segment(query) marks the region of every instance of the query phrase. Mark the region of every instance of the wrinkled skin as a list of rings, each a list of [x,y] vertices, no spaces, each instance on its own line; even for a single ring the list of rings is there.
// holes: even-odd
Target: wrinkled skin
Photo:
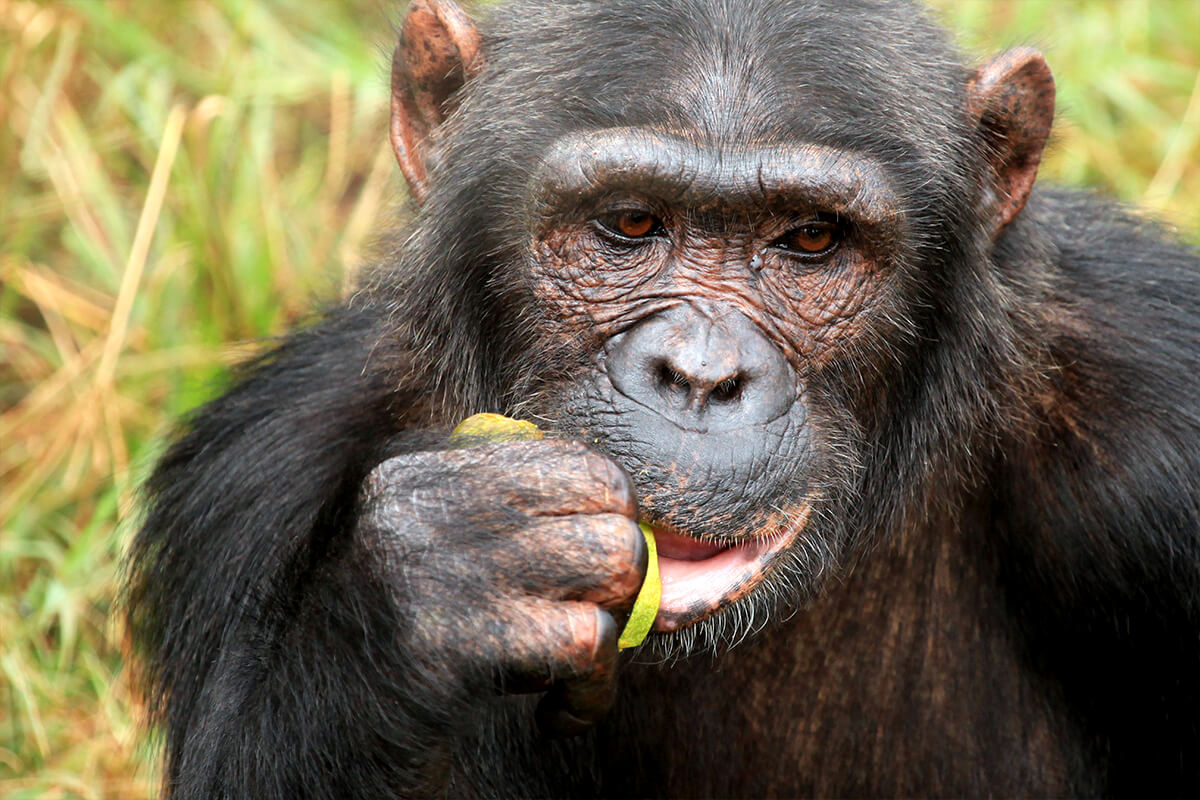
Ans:
[[[641,584],[646,564],[646,544],[636,525],[636,502],[626,474],[613,462],[571,441],[476,446],[470,449],[415,453],[386,460],[370,474],[364,487],[364,503],[370,510],[359,519],[360,529],[368,546],[403,567],[414,636],[407,644],[433,671],[448,663],[490,678],[497,676],[502,690],[519,692],[542,691],[556,685],[540,713],[544,728],[555,733],[576,733],[601,718],[611,704],[616,674],[616,624],[609,610],[628,609]],[[491,536],[481,542],[474,532],[487,529]]]

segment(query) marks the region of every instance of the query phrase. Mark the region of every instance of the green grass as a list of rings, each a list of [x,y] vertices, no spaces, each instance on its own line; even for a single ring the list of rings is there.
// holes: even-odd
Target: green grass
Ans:
[[[1169,222],[1193,232],[1200,224],[1200,4],[1193,0],[1026,0],[1022,2],[984,2],[980,0],[935,0],[931,3],[969,52],[981,58],[993,51],[1019,45],[1034,45],[1045,53],[1058,82],[1058,113],[1054,139],[1041,176],[1068,184],[1091,187],[1139,206]]]
[[[378,0],[228,0],[39,2],[0,0],[0,797],[146,797],[156,784],[151,749],[137,734],[138,707],[123,667],[124,634],[111,613],[137,485],[171,419],[210,395],[227,365],[301,318],[315,297],[335,294],[346,284],[401,190],[386,139],[386,58],[392,35],[387,4]],[[1200,226],[1200,9],[1194,0],[938,2],[974,57],[1021,42],[1042,46],[1058,76],[1063,116],[1044,175],[1108,192],[1185,227]]]

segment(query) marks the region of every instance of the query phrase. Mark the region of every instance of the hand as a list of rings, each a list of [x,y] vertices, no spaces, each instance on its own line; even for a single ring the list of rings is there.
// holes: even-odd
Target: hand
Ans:
[[[575,734],[601,719],[611,705],[615,690],[618,626],[611,612],[630,609],[641,585],[647,563],[646,543],[636,524],[637,506],[630,480],[618,464],[578,442],[552,440],[501,444],[409,454],[386,460],[373,471],[365,483],[359,531],[383,557],[392,576],[405,625],[401,638],[429,682],[468,692],[494,687],[513,693],[549,690],[537,708],[542,730],[559,734]]]

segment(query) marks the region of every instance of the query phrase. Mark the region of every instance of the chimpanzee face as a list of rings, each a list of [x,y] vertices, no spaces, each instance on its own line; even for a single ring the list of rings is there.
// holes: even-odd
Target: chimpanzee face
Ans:
[[[538,19],[500,19],[488,42],[457,32],[464,22],[455,16],[443,47],[404,49],[398,75],[420,90],[394,95],[393,143],[421,207],[417,263],[455,261],[467,291],[447,309],[478,329],[490,355],[462,375],[481,389],[463,408],[495,406],[607,453],[623,465],[636,486],[642,520],[656,529],[662,553],[663,597],[658,630],[690,630],[693,622],[751,618],[778,598],[801,603],[863,541],[898,524],[938,460],[967,449],[988,409],[971,396],[945,354],[961,346],[960,359],[999,374],[1011,331],[979,331],[978,308],[1005,303],[998,276],[977,266],[1028,196],[1053,111],[1053,84],[1043,60],[1031,51],[1013,51],[972,75],[923,52],[924,33],[906,22],[905,71],[883,58],[896,31],[847,29],[839,18],[798,4],[782,15],[745,15],[720,2],[703,15],[672,6],[649,28],[594,4],[533,5],[525,12]],[[561,15],[579,14],[582,36],[570,42],[553,37]],[[610,60],[597,56],[627,39],[644,43]],[[490,365],[498,372],[499,391],[478,378]]]
[[[665,588],[657,627],[669,631],[706,617],[757,588],[774,570],[815,579],[834,547],[810,522],[830,483],[845,482],[853,472],[860,435],[849,405],[821,376],[858,355],[866,342],[895,326],[894,256],[904,220],[881,165],[817,145],[724,146],[666,132],[619,128],[565,136],[554,144],[529,188],[534,204],[527,256],[529,290],[542,308],[538,347],[569,355],[576,368],[547,385],[528,409],[617,458],[637,484],[643,519],[656,528]]]

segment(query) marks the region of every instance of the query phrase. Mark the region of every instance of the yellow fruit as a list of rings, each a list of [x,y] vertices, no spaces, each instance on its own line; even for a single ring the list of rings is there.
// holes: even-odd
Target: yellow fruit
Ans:
[[[645,538],[648,550],[648,561],[645,579],[636,599],[625,627],[618,640],[619,649],[627,649],[641,644],[651,629],[658,610],[661,598],[661,584],[655,539],[651,527],[641,522],[639,527]],[[479,413],[464,420],[451,432],[450,443],[456,446],[470,445],[473,440],[522,441],[543,439],[543,435],[539,428],[531,422],[509,418],[499,414]]]
[[[450,444],[459,445],[471,444],[471,439],[483,439],[499,441],[521,441],[542,439],[543,435],[539,428],[531,422],[509,418],[502,415],[490,413],[479,413],[466,418],[451,432]]]

